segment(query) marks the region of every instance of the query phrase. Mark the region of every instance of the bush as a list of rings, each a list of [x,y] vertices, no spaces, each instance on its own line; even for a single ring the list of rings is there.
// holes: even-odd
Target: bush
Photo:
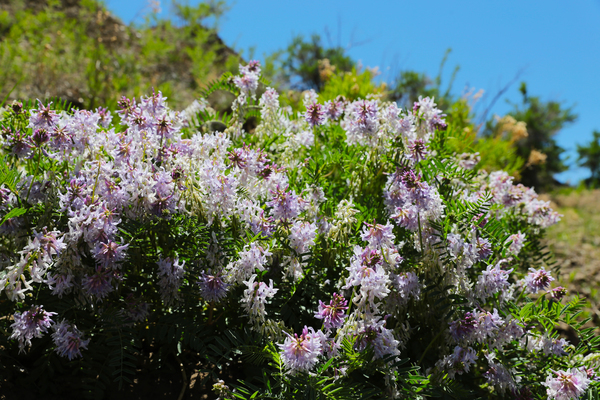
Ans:
[[[221,398],[544,398],[574,398],[597,395],[598,338],[577,319],[582,301],[561,302],[565,289],[551,286],[555,272],[539,239],[560,216],[531,189],[515,184],[506,172],[477,170],[477,157],[458,153],[448,143],[459,135],[430,98],[421,98],[409,112],[376,98],[319,103],[316,92],[305,92],[302,115],[280,107],[276,90],[262,87],[259,63],[251,62],[236,76],[228,74],[205,91],[228,90],[236,96],[231,114],[216,114],[204,101],[181,113],[170,110],[159,91],[138,101],[122,98],[117,125],[105,109],[72,111],[59,104],[14,104],[5,111],[1,121],[4,153],[0,181],[2,230],[0,286],[10,301],[1,301],[3,335],[0,345],[3,374],[56,392],[66,390],[100,398],[113,381],[130,383],[140,362],[152,352],[162,359],[194,355]],[[570,343],[558,335],[559,323],[570,327],[578,341]]]

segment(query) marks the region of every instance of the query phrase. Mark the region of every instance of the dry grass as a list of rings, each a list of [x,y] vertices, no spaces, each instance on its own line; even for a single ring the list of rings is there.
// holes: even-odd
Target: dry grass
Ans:
[[[578,190],[567,193],[555,194],[547,197],[553,202],[553,207],[563,215],[561,222],[549,229],[547,233],[547,242],[550,248],[554,253],[561,270],[558,283],[570,290],[571,294],[585,297],[589,302],[586,312],[596,326],[600,326],[600,190]]]

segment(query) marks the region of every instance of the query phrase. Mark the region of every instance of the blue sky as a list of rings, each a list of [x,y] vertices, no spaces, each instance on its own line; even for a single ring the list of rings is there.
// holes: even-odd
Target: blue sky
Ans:
[[[519,81],[527,81],[529,94],[547,100],[555,100],[573,108],[580,118],[557,135],[556,139],[570,157],[568,164],[574,164],[577,157],[576,145],[590,142],[593,129],[600,130],[600,19],[600,0],[581,0],[569,2],[552,0],[525,1],[507,0],[501,2],[476,0],[434,1],[405,1],[305,0],[301,1],[239,0],[235,2],[227,1],[231,8],[220,21],[219,33],[225,43],[247,56],[252,47],[256,59],[262,59],[263,55],[285,47],[295,35],[318,33],[325,39],[325,44],[345,46],[351,56],[366,66],[379,67],[382,79],[391,81],[395,73],[404,69],[410,69],[436,76],[445,50],[452,48],[443,76],[442,86],[447,83],[455,65],[461,66],[452,89],[454,93],[461,94],[465,88],[484,89],[488,101],[520,72],[519,79],[494,106],[491,112],[502,115],[513,107],[506,101],[520,102]],[[141,22],[150,9],[148,0],[104,0],[107,7],[126,22]],[[590,175],[586,169],[573,167],[556,178],[573,183]],[[162,0],[162,15],[168,15],[171,2]]]

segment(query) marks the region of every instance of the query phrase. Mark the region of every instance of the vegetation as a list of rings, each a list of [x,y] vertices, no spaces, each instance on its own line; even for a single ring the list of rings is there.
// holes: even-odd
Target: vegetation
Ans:
[[[391,85],[376,80],[377,70],[362,69],[340,48],[326,48],[318,36],[295,38],[288,48],[269,57],[262,77],[260,62],[237,65],[241,58],[219,41],[215,27],[226,8],[223,2],[178,6],[175,20],[161,20],[151,14],[142,26],[124,26],[93,0],[31,1],[7,2],[0,15],[2,93],[8,100],[0,111],[0,287],[0,384],[11,390],[99,399],[116,397],[166,375],[178,386],[170,395],[205,395],[211,390],[222,399],[279,398],[409,398],[414,399],[597,398],[599,389],[598,282],[589,279],[600,244],[594,191],[567,191],[541,196],[518,181],[546,191],[556,187],[551,175],[566,168],[553,136],[576,117],[570,108],[530,96],[522,84],[523,103],[507,115],[476,125],[473,110],[478,94],[458,97],[436,77],[404,70]],[[597,184],[600,132],[591,143],[579,148],[579,161],[593,172],[588,185]]]
[[[28,100],[39,98],[58,97],[80,108],[93,109],[101,105],[114,111],[120,96],[138,96],[158,89],[167,96],[174,107],[184,109],[197,98],[204,83],[218,77],[224,72],[236,70],[240,57],[225,45],[216,34],[214,22],[224,11],[223,2],[202,3],[195,7],[176,3],[176,21],[165,20],[150,16],[142,26],[126,26],[95,0],[6,0],[0,9],[0,98]]]

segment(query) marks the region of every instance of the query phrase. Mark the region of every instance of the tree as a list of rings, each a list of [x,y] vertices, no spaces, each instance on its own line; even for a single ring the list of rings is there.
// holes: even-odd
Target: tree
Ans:
[[[585,180],[586,184],[591,187],[596,187],[600,186],[600,131],[594,131],[592,141],[586,146],[577,145],[577,149],[579,156],[578,161],[579,165],[588,168],[591,172],[591,176]]]
[[[515,120],[526,122],[528,136],[517,142],[518,154],[524,159],[528,161],[521,175],[521,183],[530,187],[534,187],[539,191],[547,191],[558,182],[553,178],[554,174],[564,171],[569,168],[560,157],[564,150],[556,142],[554,137],[567,124],[575,121],[577,117],[573,112],[571,107],[565,108],[561,103],[554,101],[543,102],[539,97],[532,97],[528,96],[526,83],[522,83],[520,89],[524,99],[520,106],[515,105],[514,110],[508,114],[515,118]]]
[[[437,76],[433,79],[424,73],[408,70],[402,71],[398,74],[388,95],[389,99],[397,102],[402,108],[411,108],[416,100],[417,101],[419,96],[426,97],[434,97],[439,108],[447,108],[457,100],[450,94],[455,78],[460,68],[457,64],[454,69],[448,84],[446,90],[442,91],[442,74],[449,56],[452,50],[448,48],[445,53],[440,64],[440,68]]]
[[[273,77],[277,82],[283,86],[289,86],[294,89],[301,90],[314,89],[318,91],[321,90],[325,82],[324,78],[319,67],[319,63],[327,59],[330,66],[334,66],[336,71],[351,71],[355,66],[355,62],[347,55],[342,47],[325,47],[322,42],[321,37],[317,34],[313,34],[309,40],[305,40],[301,35],[295,37],[290,45],[283,51],[277,52],[267,59],[267,64],[278,64],[279,68],[272,69],[275,72]],[[267,65],[267,71],[272,70]]]

